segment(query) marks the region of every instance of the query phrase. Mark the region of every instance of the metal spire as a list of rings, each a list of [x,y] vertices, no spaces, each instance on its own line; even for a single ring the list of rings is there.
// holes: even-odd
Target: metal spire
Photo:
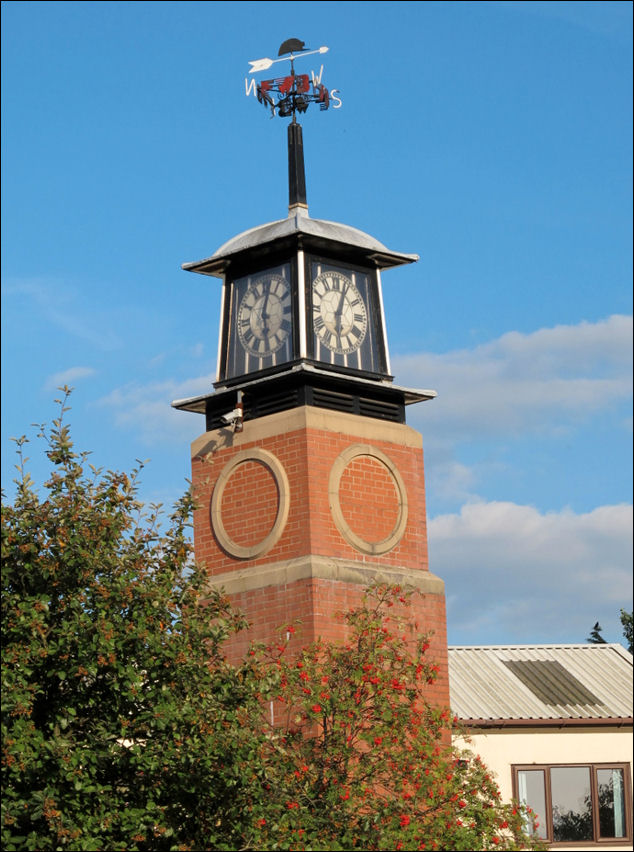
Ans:
[[[323,46],[316,50],[305,49],[305,43],[299,39],[291,38],[283,42],[279,49],[278,59],[265,58],[248,62],[251,66],[250,73],[266,70],[274,64],[285,60],[290,62],[290,75],[262,81],[257,85],[257,100],[271,111],[271,116],[293,117],[288,129],[289,199],[289,215],[308,211],[303,148],[302,128],[296,119],[296,113],[305,113],[311,103],[318,103],[320,110],[327,110],[330,104],[330,95],[328,89],[321,82],[321,74],[318,82],[313,74],[312,84],[308,74],[295,74],[294,60],[308,55],[322,54],[328,51],[328,47]]]

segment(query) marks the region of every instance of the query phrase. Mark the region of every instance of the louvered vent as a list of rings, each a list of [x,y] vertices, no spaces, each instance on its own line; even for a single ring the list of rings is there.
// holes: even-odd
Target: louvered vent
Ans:
[[[370,417],[397,422],[403,422],[404,418],[404,413],[403,406],[385,401],[376,400],[364,398],[359,398],[359,414]]]
[[[242,401],[245,422],[300,406],[307,405],[395,423],[405,423],[405,402],[402,395],[383,388],[377,388],[376,396],[370,396],[367,387],[360,388],[358,383],[333,377],[333,381],[307,381],[305,375],[280,378],[243,391]],[[206,414],[208,431],[226,427],[222,417],[236,407],[239,398],[237,392],[228,391],[208,400]]]
[[[252,419],[292,408],[302,404],[299,392],[299,388],[288,388],[277,393],[250,399],[245,406],[245,419]]]
[[[323,389],[313,388],[311,404],[315,406],[324,408],[352,413],[356,413],[355,398],[349,394],[345,394]]]

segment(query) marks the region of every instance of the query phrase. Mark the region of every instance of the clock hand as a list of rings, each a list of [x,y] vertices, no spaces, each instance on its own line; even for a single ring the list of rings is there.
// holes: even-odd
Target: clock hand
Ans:
[[[335,311],[335,323],[338,335],[340,335],[343,323],[342,322],[343,303],[344,301],[345,292],[342,289],[339,299],[338,305]]]
[[[269,291],[267,290],[264,296],[264,300],[261,312],[262,326],[264,332],[267,333],[269,329],[268,322],[269,316],[266,311],[268,303],[269,297]]]

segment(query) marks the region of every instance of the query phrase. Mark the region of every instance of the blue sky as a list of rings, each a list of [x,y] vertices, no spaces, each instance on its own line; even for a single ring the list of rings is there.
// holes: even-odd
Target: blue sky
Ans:
[[[30,434],[31,474],[41,483],[46,470],[32,424],[52,420],[56,385],[73,385],[70,420],[78,449],[91,450],[93,464],[124,471],[149,458],[142,477],[142,497],[168,505],[184,490],[189,471],[189,443],[204,429],[201,416],[170,410],[171,400],[209,391],[215,374],[220,286],[217,280],[184,272],[179,265],[208,256],[229,238],[248,228],[286,216],[287,208],[286,122],[270,116],[244,89],[250,60],[276,55],[281,41],[294,36],[329,53],[301,60],[339,94],[343,106],[324,113],[312,108],[303,119],[309,214],[361,228],[396,251],[418,253],[419,263],[384,273],[383,286],[393,371],[399,384],[438,390],[438,399],[408,409],[408,422],[424,434],[431,569],[446,581],[450,643],[583,642],[597,619],[609,641],[620,641],[619,608],[632,608],[632,4],[605,2],[60,2],[2,2],[2,484],[11,495],[14,457],[10,436]]]

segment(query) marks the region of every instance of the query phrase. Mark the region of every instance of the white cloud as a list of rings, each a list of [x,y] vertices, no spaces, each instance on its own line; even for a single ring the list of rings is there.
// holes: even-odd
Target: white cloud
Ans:
[[[22,299],[28,306],[29,311],[35,310],[51,324],[61,329],[68,334],[104,351],[111,351],[121,347],[121,340],[114,331],[111,323],[104,322],[102,317],[100,322],[95,321],[95,312],[94,305],[87,306],[82,313],[76,292],[70,289],[65,281],[52,278],[35,278],[23,280],[10,280],[3,288],[3,295]]]
[[[458,441],[541,432],[555,432],[581,422],[598,411],[607,410],[632,396],[632,317],[616,315],[598,322],[542,329],[530,334],[510,332],[491,342],[468,350],[456,350],[443,354],[423,353],[395,358],[393,365],[399,384],[438,389],[438,398],[412,411],[412,421],[424,430],[425,438],[447,445]]]
[[[52,390],[66,385],[71,386],[78,381],[96,374],[96,372],[93,368],[87,367],[76,366],[63,371],[58,372],[52,375],[45,381],[45,390]]]
[[[161,366],[168,361],[182,360],[183,355],[189,360],[194,359],[199,360],[205,355],[205,347],[203,343],[199,342],[195,344],[186,346],[182,345],[177,346],[165,351],[160,352],[148,360],[148,367],[153,369]]]
[[[571,427],[586,417],[589,409],[610,408],[631,394],[631,317],[612,317],[601,322],[545,329],[526,335],[513,332],[485,345],[441,355],[425,354],[399,360],[399,382],[418,386],[433,383],[440,389],[442,399],[423,405],[426,449],[435,444],[434,488],[465,503],[458,513],[438,516],[429,521],[430,569],[446,582],[451,641],[468,643],[584,641],[595,621],[601,621],[607,639],[620,641],[619,608],[631,606],[632,506],[626,505],[602,506],[584,514],[565,511],[544,513],[533,507],[509,502],[485,502],[474,497],[480,470],[457,462],[452,453],[459,440],[475,441],[512,433],[552,432],[559,426]],[[166,408],[166,401],[211,393],[212,386],[209,374],[182,382],[170,381],[125,385],[99,401],[112,411],[116,427],[138,431],[148,443],[172,442],[181,446],[204,430],[203,417]]]
[[[427,353],[395,358],[398,383],[415,387],[432,385],[439,390],[439,398],[409,411],[408,420],[423,431],[427,448],[443,454],[447,493],[470,495],[475,478],[474,473],[452,459],[451,448],[456,442],[502,435],[506,438],[537,430],[555,431],[599,408],[609,406],[631,395],[632,317],[614,316],[600,322],[543,329],[530,334],[508,333],[492,342],[467,350],[457,350],[441,355]],[[100,402],[114,410],[116,425],[131,428],[135,425],[154,441],[192,433],[184,423],[189,417],[181,412],[165,412],[165,401],[212,392],[211,379],[206,375],[178,383],[170,380],[143,385],[131,384],[115,390]],[[201,349],[201,344],[195,344],[195,354]]]
[[[165,361],[167,356],[167,352],[162,352],[154,356],[148,361],[148,365],[151,369],[162,365]]]
[[[209,374],[179,382],[168,380],[142,385],[131,383],[115,390],[99,400],[98,404],[107,407],[113,412],[115,425],[123,429],[135,429],[140,431],[142,438],[149,443],[154,444],[169,441],[186,442],[205,430],[205,420],[201,415],[171,409],[165,402],[197,396],[213,392]]]
[[[533,507],[507,502],[478,502],[463,506],[459,514],[442,515],[429,521],[430,569],[446,581],[450,638],[453,643],[584,641],[595,621],[599,620],[609,641],[621,641],[621,633],[618,618],[620,608],[632,609],[632,505],[601,506],[588,513],[576,514],[568,510],[543,514]]]
[[[438,500],[465,501],[473,499],[477,478],[478,469],[474,466],[467,466],[454,459],[434,459],[434,463],[428,466],[428,473],[430,468],[433,470],[433,478],[427,480],[432,482],[435,496]]]

